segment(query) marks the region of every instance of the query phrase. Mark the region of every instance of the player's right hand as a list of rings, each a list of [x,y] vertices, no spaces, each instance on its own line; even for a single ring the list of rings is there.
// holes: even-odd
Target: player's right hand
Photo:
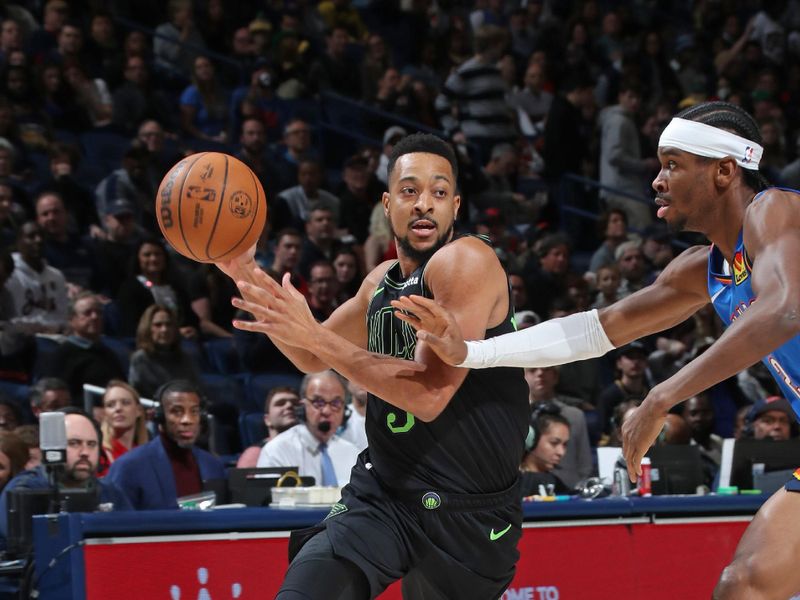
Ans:
[[[417,330],[417,340],[427,343],[443,362],[454,366],[463,362],[467,355],[467,348],[461,330],[452,313],[434,301],[417,295],[411,295],[402,297],[391,302],[392,306],[396,309],[394,313],[397,318],[408,323]]]

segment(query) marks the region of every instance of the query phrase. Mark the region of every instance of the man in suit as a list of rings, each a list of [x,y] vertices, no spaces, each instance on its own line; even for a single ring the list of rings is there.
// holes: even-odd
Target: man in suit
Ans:
[[[159,436],[145,445],[135,448],[114,462],[107,477],[123,490],[136,510],[177,508],[177,498],[201,492],[203,488],[203,481],[225,477],[224,465],[218,458],[194,445],[201,430],[202,406],[200,390],[194,383],[186,380],[174,380],[161,387],[155,395],[160,404],[157,416],[159,427]]]

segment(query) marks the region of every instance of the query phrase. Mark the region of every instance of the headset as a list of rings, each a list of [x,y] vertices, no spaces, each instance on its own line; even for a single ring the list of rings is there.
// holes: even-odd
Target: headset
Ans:
[[[158,387],[154,394],[153,399],[157,404],[153,420],[158,426],[164,426],[166,421],[166,417],[163,405],[163,400],[166,395],[171,392],[177,392],[194,393],[200,398],[200,416],[201,430],[206,430],[208,421],[207,400],[200,387],[192,381],[185,379],[176,379],[167,382]]]
[[[307,419],[307,414],[306,407],[302,398],[300,400],[294,408],[294,414],[296,419],[298,423],[305,423]]]
[[[542,432],[539,429],[539,419],[545,415],[562,416],[561,408],[553,402],[538,403],[534,406],[530,416],[528,432],[525,442],[525,446],[526,452],[533,451],[537,446],[540,440]]]
[[[310,375],[306,375],[301,384],[298,395],[300,400],[294,408],[294,414],[298,423],[307,423],[307,418],[306,399],[305,397],[306,391],[311,380]],[[347,388],[346,379],[336,372],[332,372],[342,386],[344,393],[342,412],[342,422],[336,432],[342,432],[346,426],[348,420],[352,413],[351,400],[350,394]],[[320,430],[327,433],[328,429],[323,429]]]

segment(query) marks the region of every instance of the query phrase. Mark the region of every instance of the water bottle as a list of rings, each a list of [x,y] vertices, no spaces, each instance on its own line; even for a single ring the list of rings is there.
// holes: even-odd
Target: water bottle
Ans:
[[[626,469],[617,464],[614,469],[613,476],[613,494],[619,496],[629,496],[631,484]]]

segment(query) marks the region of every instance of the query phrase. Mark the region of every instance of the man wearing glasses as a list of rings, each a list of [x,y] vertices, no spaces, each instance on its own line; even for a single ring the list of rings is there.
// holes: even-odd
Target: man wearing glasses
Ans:
[[[305,411],[305,418],[297,425],[275,437],[263,447],[257,463],[257,467],[298,466],[300,476],[313,476],[317,485],[342,486],[349,482],[350,473],[359,452],[356,446],[335,434],[343,421],[345,398],[345,388],[340,378],[331,370],[306,375],[301,384],[301,413]]]

